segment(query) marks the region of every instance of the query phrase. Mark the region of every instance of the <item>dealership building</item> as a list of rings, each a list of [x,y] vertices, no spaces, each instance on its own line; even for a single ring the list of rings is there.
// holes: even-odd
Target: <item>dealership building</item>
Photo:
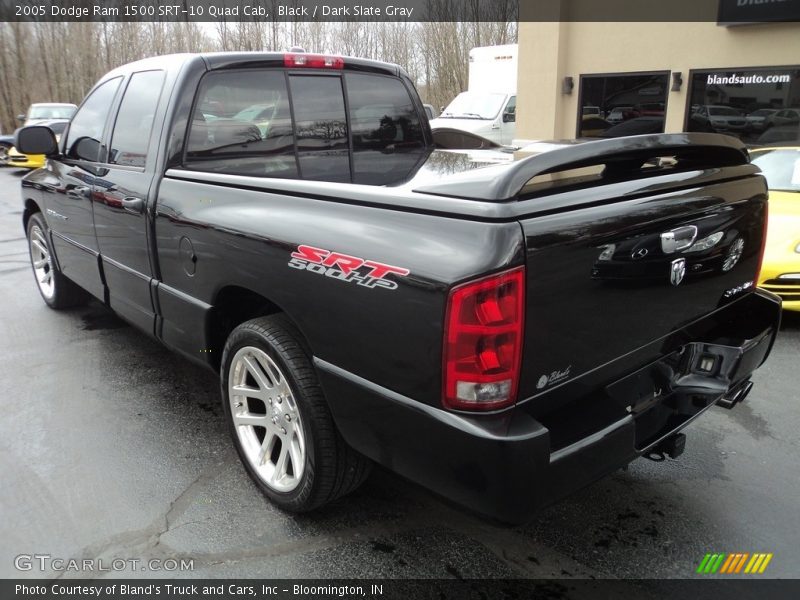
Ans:
[[[534,140],[600,136],[614,126],[627,134],[656,132],[715,131],[736,135],[750,143],[766,143],[796,138],[800,111],[800,0],[785,0],[780,8],[798,13],[787,15],[795,22],[737,23],[724,22],[722,12],[716,22],[621,22],[521,21],[519,25],[519,60],[516,139],[518,146]],[[637,122],[626,125],[627,131],[619,124],[636,118]]]

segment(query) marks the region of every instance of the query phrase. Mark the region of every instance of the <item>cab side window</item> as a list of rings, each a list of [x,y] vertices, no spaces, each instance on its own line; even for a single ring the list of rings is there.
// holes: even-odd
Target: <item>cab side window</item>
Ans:
[[[294,149],[294,137],[285,74],[281,71],[256,71],[250,70],[206,74],[199,89],[186,143],[185,166],[195,170],[255,176],[294,178],[298,176],[297,164]]]
[[[111,149],[108,160],[109,163],[128,166],[145,167],[148,145],[150,140],[156,110],[165,76],[164,71],[145,71],[133,74],[126,88],[117,116],[111,140]]]
[[[105,149],[102,142],[103,130],[116,93],[122,78],[118,77],[103,83],[93,91],[78,110],[70,123],[67,138],[65,144],[65,155],[69,158],[98,162],[105,159]]]

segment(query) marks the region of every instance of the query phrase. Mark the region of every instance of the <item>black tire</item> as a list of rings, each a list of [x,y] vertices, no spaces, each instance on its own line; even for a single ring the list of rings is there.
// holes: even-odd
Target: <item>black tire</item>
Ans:
[[[301,337],[295,326],[281,313],[248,321],[234,329],[228,338],[223,351],[221,373],[222,400],[230,434],[245,469],[262,492],[279,508],[292,512],[308,512],[351,492],[363,483],[370,473],[372,463],[347,445],[337,430],[314,369],[301,341]],[[290,387],[294,405],[300,416],[305,442],[304,467],[294,489],[287,491],[279,491],[270,486],[248,457],[248,452],[252,453],[252,445],[248,451],[240,438],[234,421],[232,400],[229,391],[229,380],[237,375],[232,368],[234,358],[253,348],[262,351],[274,362]],[[269,407],[263,404],[267,415],[271,413],[272,399]]]
[[[40,294],[47,305],[54,309],[62,309],[87,304],[90,295],[60,272],[52,255],[47,226],[41,214],[37,212],[30,216],[27,226],[27,237],[31,264]],[[52,293],[47,293],[39,281],[36,270],[34,252],[34,245],[32,241],[32,236],[36,236],[37,242],[44,245],[49,255],[50,259],[45,269],[50,275],[52,283]]]

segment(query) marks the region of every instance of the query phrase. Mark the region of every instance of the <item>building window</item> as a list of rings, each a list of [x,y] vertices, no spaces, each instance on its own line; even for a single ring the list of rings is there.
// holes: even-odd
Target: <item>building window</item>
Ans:
[[[747,143],[762,144],[798,140],[800,123],[800,67],[754,69],[750,68],[701,71],[691,71],[689,98],[685,127],[686,131],[715,132],[738,137]]]
[[[582,75],[580,79],[579,110],[576,131],[577,137],[600,138],[663,132],[668,90],[669,72],[656,72],[604,75]]]

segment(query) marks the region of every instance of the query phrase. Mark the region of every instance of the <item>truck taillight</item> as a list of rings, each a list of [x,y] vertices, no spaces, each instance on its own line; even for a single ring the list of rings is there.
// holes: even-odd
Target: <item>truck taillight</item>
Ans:
[[[448,408],[464,410],[495,410],[515,403],[520,372],[523,337],[525,268],[520,267],[453,288],[449,294],[445,323],[443,363],[443,405]]]
[[[312,68],[325,69],[344,69],[344,60],[342,57],[316,54],[298,53],[286,53],[284,56],[284,67],[291,67]]]

